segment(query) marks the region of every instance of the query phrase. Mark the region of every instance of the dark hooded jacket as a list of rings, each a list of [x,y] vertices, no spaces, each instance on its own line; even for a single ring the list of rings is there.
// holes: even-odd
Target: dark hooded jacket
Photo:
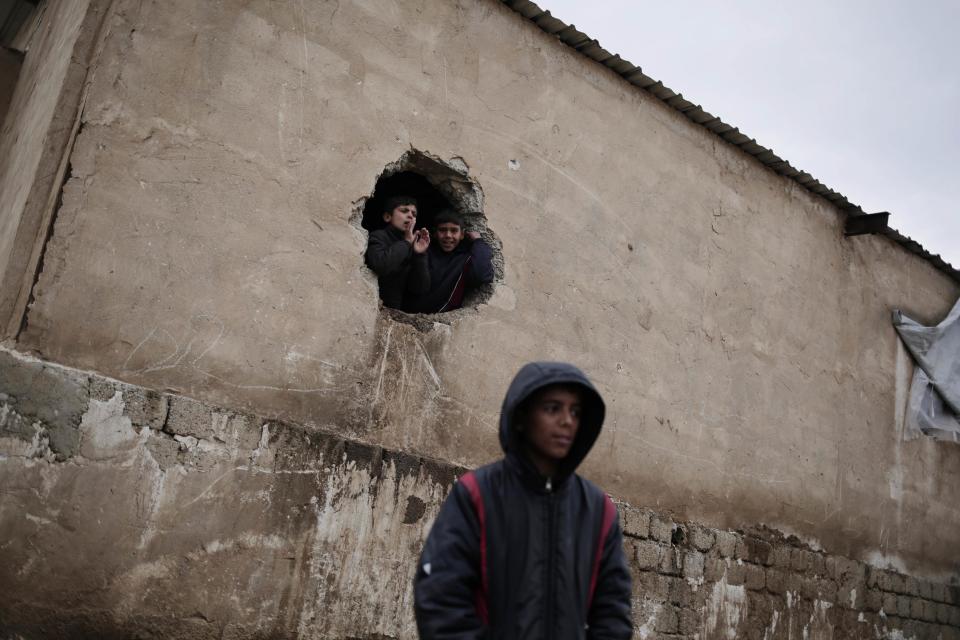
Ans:
[[[469,289],[492,282],[494,277],[494,271],[491,260],[492,254],[489,245],[482,239],[473,240],[466,236],[451,252],[444,252],[437,243],[431,243],[427,252],[429,256],[430,288],[425,294],[411,296],[411,311],[430,313],[450,311],[461,307],[464,296]]]
[[[532,363],[523,367],[512,382],[503,403],[500,421],[500,441],[506,458],[464,475],[448,495],[425,543],[414,582],[415,610],[420,638],[427,639],[630,639],[632,632],[630,613],[631,582],[622,547],[622,535],[613,505],[603,491],[574,472],[599,435],[605,410],[602,398],[584,374],[575,367],[562,363]],[[515,416],[518,406],[539,388],[556,383],[578,385],[584,393],[580,426],[569,453],[552,479],[543,478],[524,454]]]
[[[410,243],[405,240],[403,232],[390,225],[370,233],[365,258],[366,264],[377,274],[380,296],[385,306],[406,311],[412,310],[409,304],[410,296],[425,293],[430,289],[430,278],[426,253],[417,254]]]

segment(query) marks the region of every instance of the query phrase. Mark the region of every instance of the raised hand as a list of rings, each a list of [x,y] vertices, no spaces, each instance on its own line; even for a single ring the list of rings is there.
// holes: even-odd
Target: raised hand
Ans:
[[[475,231],[467,231],[465,235],[466,235],[466,237],[472,240],[477,240],[481,238],[481,234],[479,232]]]
[[[426,228],[422,228],[413,234],[413,249],[415,253],[422,254],[426,251],[430,243],[430,235]]]

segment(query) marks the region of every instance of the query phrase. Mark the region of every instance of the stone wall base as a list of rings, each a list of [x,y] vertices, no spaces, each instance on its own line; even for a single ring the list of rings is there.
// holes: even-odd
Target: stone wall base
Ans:
[[[342,438],[306,425],[284,423],[133,385],[0,350],[0,560],[0,638],[415,638],[410,584],[422,539],[461,467]],[[668,515],[621,503],[621,517],[634,578],[634,612],[637,638],[753,638],[767,640],[794,638],[960,638],[960,588],[870,566],[862,562],[811,549],[798,540],[765,528],[726,531],[672,520]]]

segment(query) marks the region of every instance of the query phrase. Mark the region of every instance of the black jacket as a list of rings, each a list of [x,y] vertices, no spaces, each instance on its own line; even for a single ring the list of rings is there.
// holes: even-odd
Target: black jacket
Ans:
[[[492,254],[489,245],[482,239],[473,240],[465,237],[452,252],[444,252],[437,243],[432,243],[427,252],[429,256],[430,288],[425,294],[411,296],[411,307],[416,312],[434,313],[453,310],[461,307],[464,295],[471,288],[494,281],[494,271],[491,259]]]
[[[408,302],[412,294],[425,294],[430,288],[430,277],[426,253],[422,254],[415,253],[411,244],[405,241],[403,232],[391,226],[370,232],[365,258],[366,264],[377,274],[380,296],[385,306],[406,311],[413,311]]]
[[[632,632],[630,612],[631,581],[623,553],[621,532],[614,507],[602,490],[574,473],[599,434],[605,411],[602,399],[584,374],[571,365],[560,363],[535,363],[524,366],[511,384],[503,404],[500,421],[500,439],[506,458],[465,475],[454,487],[444,503],[425,544],[414,581],[415,613],[421,639],[565,639],[569,638],[630,639]],[[522,453],[520,436],[512,423],[517,406],[539,388],[553,383],[574,383],[584,390],[584,406],[579,429],[570,452],[549,484]]]

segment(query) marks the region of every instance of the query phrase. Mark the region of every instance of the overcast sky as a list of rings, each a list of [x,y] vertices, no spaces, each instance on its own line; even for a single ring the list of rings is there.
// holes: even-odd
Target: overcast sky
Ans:
[[[891,0],[808,0],[802,3],[761,0],[650,2],[619,0],[539,0],[538,6],[600,41],[603,47],[642,68],[645,73],[732,125],[869,212],[891,211],[890,225],[960,269],[960,0],[895,1]]]

